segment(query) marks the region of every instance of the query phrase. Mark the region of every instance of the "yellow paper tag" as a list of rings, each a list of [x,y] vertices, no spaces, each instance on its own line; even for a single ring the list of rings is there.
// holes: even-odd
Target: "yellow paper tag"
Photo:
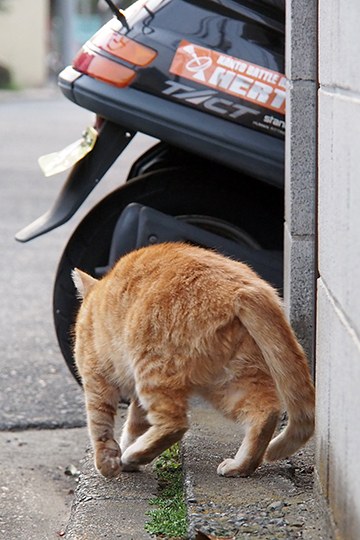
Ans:
[[[70,168],[79,161],[93,149],[98,135],[96,129],[92,127],[88,127],[83,133],[82,138],[71,144],[65,148],[63,150],[45,155],[38,158],[38,162],[43,174],[47,177],[60,173]]]

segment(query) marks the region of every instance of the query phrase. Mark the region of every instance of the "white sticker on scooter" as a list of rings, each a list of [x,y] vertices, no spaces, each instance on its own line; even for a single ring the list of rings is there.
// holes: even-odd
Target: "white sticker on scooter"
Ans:
[[[43,174],[47,177],[55,175],[70,168],[78,162],[93,149],[97,139],[98,134],[95,128],[89,126],[83,133],[82,138],[64,148],[63,150],[38,157],[38,162]]]

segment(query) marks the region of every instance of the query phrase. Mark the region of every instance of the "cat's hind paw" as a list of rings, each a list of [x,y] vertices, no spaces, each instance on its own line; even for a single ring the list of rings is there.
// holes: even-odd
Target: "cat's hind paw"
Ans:
[[[217,474],[220,476],[237,476],[237,473],[238,467],[235,460],[230,458],[227,459],[226,459],[221,463],[220,463],[217,469]]]
[[[129,457],[129,453],[127,449],[122,456],[121,463],[122,470],[125,472],[138,472],[140,469],[140,464],[136,461],[132,459],[131,458],[131,453]]]
[[[121,463],[121,467],[123,472],[138,472],[140,469],[139,465],[135,464],[125,464]]]
[[[239,462],[234,459],[229,458],[220,463],[217,469],[217,473],[219,476],[230,477],[245,477],[250,475],[253,471],[246,467],[239,465]]]
[[[113,440],[109,440],[101,444],[96,450],[95,455],[95,462],[96,468],[104,477],[111,478],[117,476],[121,471],[121,454],[119,445]]]

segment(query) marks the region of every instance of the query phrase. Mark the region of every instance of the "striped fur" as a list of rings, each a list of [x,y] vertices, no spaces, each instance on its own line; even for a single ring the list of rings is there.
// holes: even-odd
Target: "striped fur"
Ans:
[[[245,429],[245,435],[237,454],[218,465],[218,474],[225,476],[248,476],[265,460],[272,461],[286,457],[295,452],[311,437],[314,429],[314,390],[305,355],[285,317],[277,293],[247,266],[206,250],[180,243],[167,243],[141,249],[124,256],[100,282],[76,269],[73,274],[75,285],[83,301],[78,314],[75,331],[75,358],[84,386],[89,430],[95,453],[95,466],[105,476],[115,476],[122,470],[137,470],[139,465],[150,462],[165,449],[182,437],[188,427],[188,400],[194,394],[201,395],[220,411]],[[114,420],[120,397],[130,399],[131,403],[119,445],[114,438]],[[272,440],[282,407],[287,410],[289,420],[286,429]]]

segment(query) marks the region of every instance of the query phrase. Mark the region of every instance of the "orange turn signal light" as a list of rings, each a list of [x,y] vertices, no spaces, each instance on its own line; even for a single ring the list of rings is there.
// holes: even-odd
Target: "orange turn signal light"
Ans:
[[[80,72],[88,75],[94,78],[118,87],[124,87],[129,85],[136,75],[135,71],[129,68],[95,53],[89,49],[83,47],[73,61],[73,67]]]
[[[137,42],[113,30],[107,26],[105,26],[91,39],[91,43],[110,54],[120,59],[138,66],[143,67],[147,66],[158,56],[156,51]]]

